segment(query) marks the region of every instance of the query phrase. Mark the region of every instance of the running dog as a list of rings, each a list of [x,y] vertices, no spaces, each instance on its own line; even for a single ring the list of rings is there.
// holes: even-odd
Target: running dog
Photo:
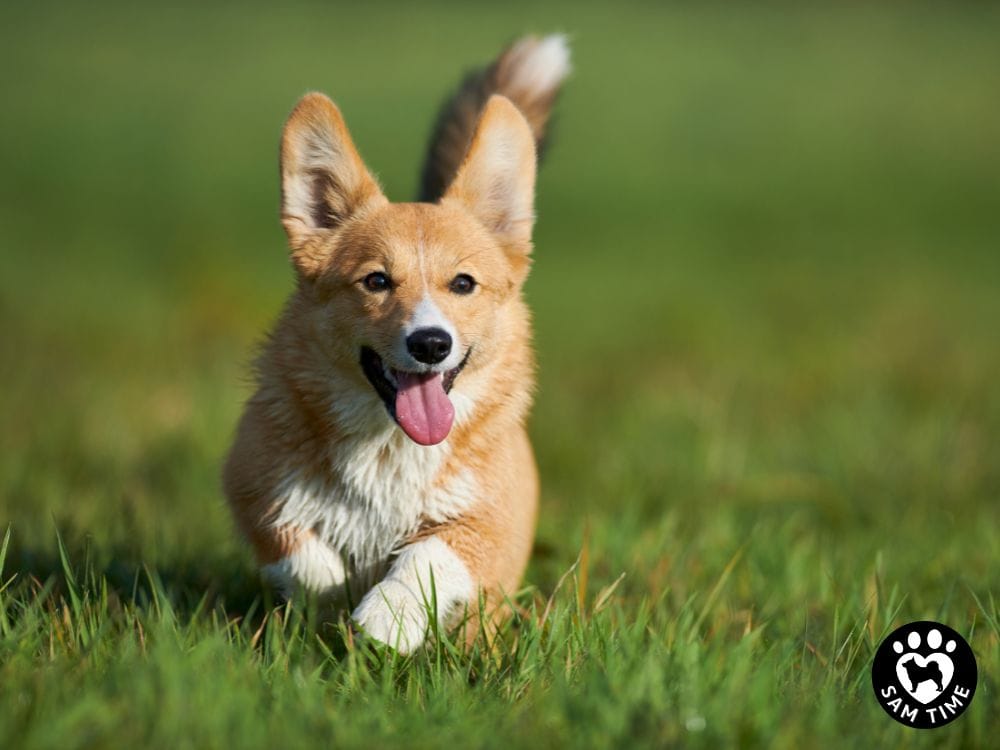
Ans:
[[[352,623],[368,636],[407,653],[421,646],[431,625],[450,626],[465,613],[472,633],[482,610],[493,624],[505,616],[504,600],[520,583],[533,544],[538,488],[533,452],[524,427],[535,381],[529,313],[520,293],[530,267],[537,154],[559,89],[569,70],[569,51],[562,36],[520,38],[485,69],[469,76],[442,111],[428,150],[419,203],[390,203],[357,152],[338,107],[320,93],[307,94],[285,124],[280,151],[281,213],[297,285],[256,360],[257,389],[246,405],[224,472],[224,489],[238,525],[252,547],[265,577],[286,595],[299,586],[351,608]]]

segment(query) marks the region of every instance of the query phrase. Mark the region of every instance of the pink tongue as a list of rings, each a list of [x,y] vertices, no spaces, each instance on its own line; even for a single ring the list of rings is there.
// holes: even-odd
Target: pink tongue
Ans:
[[[444,440],[450,431],[454,417],[454,408],[443,388],[443,375],[439,373],[421,374],[397,372],[395,374],[398,384],[395,406],[396,419],[403,430],[414,442],[423,445],[435,445]]]

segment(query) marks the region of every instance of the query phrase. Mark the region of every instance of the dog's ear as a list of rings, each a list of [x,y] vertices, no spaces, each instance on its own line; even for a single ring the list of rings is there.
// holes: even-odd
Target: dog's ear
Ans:
[[[466,156],[442,201],[458,200],[499,238],[509,252],[528,254],[531,248],[531,234],[534,221],[534,195],[536,171],[536,155],[534,138],[529,125],[517,107],[506,97],[493,94],[484,108]]]
[[[307,273],[318,264],[319,239],[328,231],[336,228],[360,209],[385,199],[376,181],[366,168],[352,141],[339,109],[330,99],[320,93],[309,93],[300,100],[284,127],[280,159],[282,204],[281,217],[297,267]]]

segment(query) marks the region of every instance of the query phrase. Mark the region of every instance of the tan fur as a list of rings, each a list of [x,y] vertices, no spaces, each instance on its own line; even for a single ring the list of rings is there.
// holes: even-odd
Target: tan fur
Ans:
[[[497,95],[488,101],[450,189],[438,203],[390,203],[362,163],[337,107],[321,94],[309,94],[299,103],[286,124],[281,150],[282,216],[299,281],[257,361],[258,388],[246,406],[224,473],[224,488],[236,520],[263,566],[294,553],[304,539],[321,531],[278,522],[288,495],[289,478],[307,478],[315,487],[331,488],[330,502],[340,499],[344,461],[368,441],[380,447],[375,460],[392,472],[402,451],[436,451],[410,445],[385,410],[358,362],[361,346],[371,347],[394,368],[394,347],[401,328],[428,295],[472,350],[451,394],[472,405],[454,425],[439,454],[442,458],[425,488],[428,495],[443,492],[464,477],[473,477],[477,495],[461,512],[418,516],[386,544],[395,551],[433,535],[456,554],[493,608],[518,587],[530,554],[537,510],[538,480],[524,422],[530,405],[534,371],[529,314],[520,292],[529,267],[536,148],[530,124],[510,101]],[[364,288],[363,278],[374,271],[386,273],[394,280],[393,292],[376,294]],[[448,286],[457,273],[469,274],[479,282],[473,295],[457,295]],[[383,575],[392,559],[375,560],[375,576]],[[336,550],[354,563],[352,550]]]

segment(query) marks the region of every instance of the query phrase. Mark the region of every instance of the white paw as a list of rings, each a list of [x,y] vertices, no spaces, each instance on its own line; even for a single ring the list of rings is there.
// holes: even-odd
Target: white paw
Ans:
[[[427,609],[423,601],[403,583],[395,580],[387,579],[368,592],[352,615],[354,622],[370,637],[392,647],[403,654],[411,653],[424,642],[429,619]]]
[[[326,595],[338,593],[342,588],[346,579],[346,569],[340,556],[326,544],[310,536],[291,554],[274,563],[263,566],[262,573],[265,579],[287,597],[291,595],[297,586],[301,586],[307,590]]]
[[[405,547],[394,562],[386,578],[366,594],[352,615],[352,619],[369,636],[391,646],[402,653],[410,653],[424,642],[431,615],[436,614],[439,623],[444,624],[459,605],[472,601],[475,595],[475,585],[464,563],[441,539],[431,537]]]

